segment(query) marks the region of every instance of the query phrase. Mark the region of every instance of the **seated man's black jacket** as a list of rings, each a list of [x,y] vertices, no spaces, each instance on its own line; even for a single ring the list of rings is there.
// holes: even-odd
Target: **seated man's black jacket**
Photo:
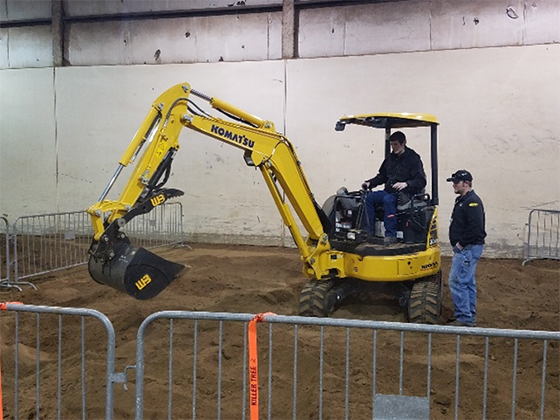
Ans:
[[[398,182],[405,182],[409,185],[402,191],[410,196],[422,192],[426,185],[426,177],[420,156],[412,149],[405,147],[404,152],[399,155],[392,153],[386,157],[379,170],[378,174],[373,178],[369,180],[370,189],[382,184],[386,184],[384,190],[390,193],[394,193],[398,192],[392,186]]]

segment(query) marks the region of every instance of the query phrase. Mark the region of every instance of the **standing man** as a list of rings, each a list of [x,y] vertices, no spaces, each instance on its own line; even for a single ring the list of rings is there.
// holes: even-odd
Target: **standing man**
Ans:
[[[486,236],[485,227],[485,213],[482,201],[472,188],[472,176],[467,170],[459,170],[446,180],[453,183],[454,192],[460,196],[456,198],[452,214],[449,232],[449,238],[454,251],[449,278],[449,286],[451,291],[454,307],[454,317],[449,320],[451,325],[476,327],[476,305],[477,291],[475,277],[476,268],[483,251],[484,240]]]
[[[362,185],[363,190],[368,190],[384,183],[384,190],[376,191],[368,193],[365,200],[368,226],[368,233],[373,237],[375,220],[375,204],[383,202],[384,210],[384,222],[385,234],[384,243],[388,245],[396,243],[397,223],[396,215],[398,194],[401,193],[410,198],[414,195],[420,193],[426,185],[426,177],[420,156],[413,150],[406,146],[406,135],[400,131],[396,131],[388,138],[392,151],[385,159],[375,177],[365,181]]]

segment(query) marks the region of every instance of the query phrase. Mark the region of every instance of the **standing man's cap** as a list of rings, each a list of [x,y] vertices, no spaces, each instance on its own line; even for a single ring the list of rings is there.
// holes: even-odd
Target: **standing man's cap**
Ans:
[[[467,181],[472,182],[473,178],[471,174],[471,173],[466,170],[459,170],[452,174],[450,178],[447,178],[446,182],[452,182]]]

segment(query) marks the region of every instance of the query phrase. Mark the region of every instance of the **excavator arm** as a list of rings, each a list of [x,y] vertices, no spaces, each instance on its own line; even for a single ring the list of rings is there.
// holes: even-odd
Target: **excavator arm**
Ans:
[[[191,88],[189,84],[183,82],[168,89],[153,103],[150,111],[120,160],[116,171],[97,203],[87,210],[92,220],[94,235],[90,249],[89,272],[94,280],[125,292],[138,299],[148,299],[157,295],[184,270],[184,266],[166,260],[144,249],[132,246],[125,233],[126,224],[138,215],[147,213],[171,198],[183,195],[182,190],[163,188],[169,177],[172,161],[179,148],[179,134],[183,128],[188,128],[243,150],[246,164],[259,168],[285,224],[289,229],[304,262],[304,272],[307,276],[321,278],[328,275],[330,269],[336,269],[341,263],[337,261],[337,256],[325,256],[330,247],[326,232],[329,221],[315,201],[293,146],[286,137],[276,131],[272,122],[263,120],[219,99],[210,97]],[[129,180],[116,202],[105,199],[124,167],[135,164]],[[220,119],[205,112],[193,100],[193,96],[206,101],[214,108],[227,116],[229,120]],[[305,239],[296,222],[292,207],[306,231]]]

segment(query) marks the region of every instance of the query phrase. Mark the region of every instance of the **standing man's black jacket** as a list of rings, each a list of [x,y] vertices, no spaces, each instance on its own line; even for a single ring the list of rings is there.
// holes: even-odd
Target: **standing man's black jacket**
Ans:
[[[451,222],[449,230],[449,237],[452,247],[459,243],[461,247],[465,247],[469,245],[482,245],[486,236],[485,227],[485,213],[482,201],[473,190],[471,190],[463,196],[459,196],[455,201],[455,205],[452,214]]]
[[[402,191],[411,195],[422,192],[426,184],[426,177],[420,156],[412,149],[405,146],[404,152],[399,155],[391,153],[386,157],[381,166],[377,175],[368,181],[371,189],[381,184],[385,184],[385,191],[389,193],[394,193],[398,192],[391,187],[398,182],[405,182],[409,185]]]

